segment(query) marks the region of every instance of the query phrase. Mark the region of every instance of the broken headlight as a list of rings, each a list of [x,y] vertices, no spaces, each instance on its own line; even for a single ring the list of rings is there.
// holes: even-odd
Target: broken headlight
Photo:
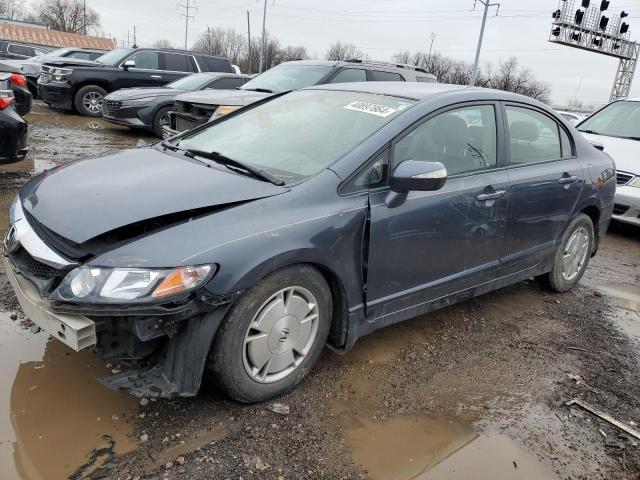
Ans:
[[[200,286],[215,272],[215,266],[207,265],[164,269],[112,268],[84,266],[79,267],[68,273],[53,295],[61,300],[88,303],[118,303],[160,299],[187,292]]]
[[[57,82],[63,82],[67,81],[67,77],[73,73],[73,69],[67,68],[52,68],[50,71],[52,81]]]

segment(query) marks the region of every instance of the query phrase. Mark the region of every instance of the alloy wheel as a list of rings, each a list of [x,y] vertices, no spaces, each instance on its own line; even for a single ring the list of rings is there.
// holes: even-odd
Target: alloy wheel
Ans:
[[[288,287],[277,292],[261,305],[251,322],[245,335],[242,354],[245,370],[254,381],[261,383],[272,383],[283,379],[295,371],[303,361],[313,345],[318,330],[319,312],[318,302],[311,292],[301,287]]]
[[[88,112],[95,113],[100,113],[102,109],[102,105],[103,95],[97,92],[87,92],[82,99],[83,105]]]
[[[579,274],[588,257],[590,246],[590,240],[588,231],[583,227],[579,227],[574,232],[566,243],[562,260],[562,276],[565,281],[571,281]]]

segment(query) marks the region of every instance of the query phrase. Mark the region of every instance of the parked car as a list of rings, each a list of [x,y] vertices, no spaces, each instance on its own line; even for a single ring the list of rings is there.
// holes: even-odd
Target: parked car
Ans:
[[[29,89],[33,96],[37,98],[37,82],[42,64],[50,60],[57,58],[76,58],[88,60],[95,60],[106,53],[106,50],[75,48],[62,48],[54,50],[48,53],[35,56],[27,59],[19,60],[6,60],[1,63],[9,64],[20,69],[27,79]]]
[[[558,113],[574,125],[576,125],[586,117],[585,115],[574,112],[559,110],[557,110],[557,114]]]
[[[20,68],[9,63],[9,61],[0,60],[0,74],[6,73],[10,73],[8,81],[9,87],[13,90],[14,96],[13,105],[20,116],[23,116],[29,113],[32,107],[33,101],[33,97],[28,88],[27,81],[25,75],[21,72]]]
[[[5,40],[0,40],[0,59],[26,59],[38,55],[44,55],[53,50],[55,47],[33,45]]]
[[[590,140],[601,143],[604,147],[604,151],[613,157],[617,168],[617,188],[613,213],[613,219],[619,222],[640,226],[640,99],[631,99],[614,101],[596,112],[576,127]]]
[[[74,349],[93,348],[106,359],[126,366],[126,370],[102,380],[107,386],[146,396],[189,396],[197,393],[205,367],[212,372],[220,388],[237,401],[250,402],[268,400],[294,387],[312,368],[325,344],[344,352],[360,337],[385,326],[533,277],[558,292],[568,291],[579,282],[611,219],[616,184],[613,160],[593,146],[550,108],[528,97],[500,91],[441,84],[372,82],[319,86],[272,97],[156,145],[71,162],[29,180],[10,208],[10,226],[5,248],[8,275],[25,314],[42,329]]]
[[[310,60],[285,62],[267,71],[248,82],[237,91],[212,92],[208,91],[188,93],[176,97],[173,114],[170,118],[171,123],[164,135],[167,138],[181,132],[198,126],[212,119],[223,115],[272,95],[287,91],[322,84],[369,81],[397,81],[436,82],[435,77],[419,67],[383,62],[354,60],[344,61],[322,61]]]
[[[163,87],[150,87],[134,88],[118,90],[109,94],[104,98],[102,106],[103,117],[109,122],[134,128],[143,128],[152,130],[158,137],[162,138],[162,127],[168,124],[169,113],[172,109],[175,97],[183,92],[223,89],[231,89],[240,87],[249,80],[248,76],[239,74],[205,72],[187,76],[170,83]]]
[[[57,59],[48,61],[43,64],[38,82],[39,96],[51,107],[66,110],[74,110],[82,115],[100,117],[103,97],[108,93],[124,88],[161,86],[190,74],[198,72],[222,72],[233,73],[233,69],[228,59],[220,57],[173,49],[133,48],[114,49],[95,61],[75,59]]]
[[[0,164],[4,164],[16,162],[24,159],[28,151],[27,142],[27,135],[28,129],[27,122],[19,115],[15,109],[15,99],[13,91],[10,86],[11,74],[0,72]]]

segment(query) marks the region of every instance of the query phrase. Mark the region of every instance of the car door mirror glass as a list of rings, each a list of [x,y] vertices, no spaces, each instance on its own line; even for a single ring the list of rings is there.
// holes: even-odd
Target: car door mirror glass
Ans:
[[[125,70],[129,69],[130,68],[135,68],[135,60],[131,59],[127,59],[122,65]]]
[[[441,189],[446,182],[448,175],[446,167],[441,162],[436,162],[412,160],[408,160],[399,164],[392,173],[390,185],[392,191],[399,193],[407,193],[411,191],[433,191]]]

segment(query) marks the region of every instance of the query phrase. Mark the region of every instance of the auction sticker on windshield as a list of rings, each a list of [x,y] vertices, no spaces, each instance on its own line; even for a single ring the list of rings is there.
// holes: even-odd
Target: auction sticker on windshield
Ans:
[[[357,102],[352,102],[342,108],[363,112],[367,113],[381,117],[387,117],[391,115],[398,110],[388,107],[372,103],[360,101],[355,101]]]

